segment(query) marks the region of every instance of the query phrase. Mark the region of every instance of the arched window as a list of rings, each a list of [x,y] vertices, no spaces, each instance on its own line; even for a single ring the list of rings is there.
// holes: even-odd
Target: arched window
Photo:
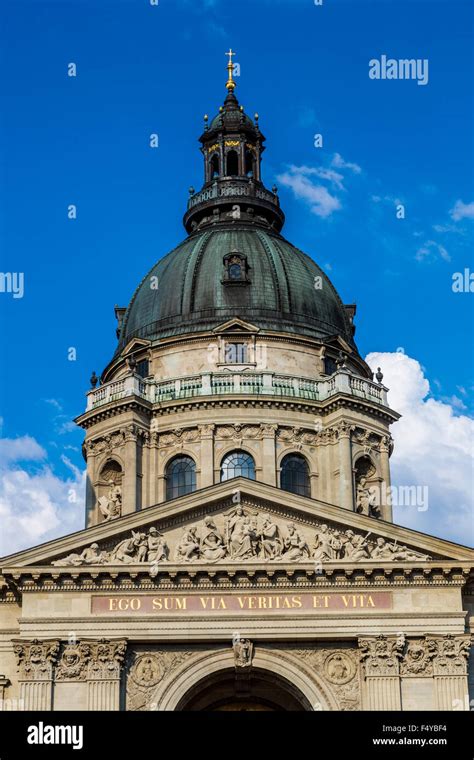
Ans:
[[[282,489],[293,493],[308,497],[311,495],[309,472],[307,461],[303,456],[296,454],[288,454],[283,459],[281,465],[280,485]]]
[[[211,179],[212,179],[219,176],[219,158],[217,154],[214,154],[211,159],[210,165],[210,169]]]
[[[185,456],[177,456],[168,463],[165,476],[166,482],[166,500],[170,500],[192,492],[196,490],[196,466],[194,461],[191,457]]]
[[[244,451],[233,451],[224,457],[221,464],[221,481],[225,481],[240,476],[255,480],[255,464],[252,456]]]
[[[251,177],[254,175],[254,157],[251,151],[247,150],[246,149],[245,156],[245,172],[246,176]]]
[[[238,155],[236,151],[232,150],[227,152],[226,161],[227,159],[226,168],[226,176],[236,176],[239,174],[238,159]]]

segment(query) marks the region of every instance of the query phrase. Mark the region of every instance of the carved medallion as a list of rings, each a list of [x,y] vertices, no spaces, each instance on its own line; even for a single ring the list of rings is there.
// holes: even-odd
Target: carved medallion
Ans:
[[[336,652],[329,655],[326,659],[324,665],[324,673],[327,680],[331,683],[341,685],[349,682],[354,676],[356,672],[356,668],[355,663],[345,654],[340,652]]]
[[[155,656],[148,654],[144,654],[138,657],[131,672],[130,677],[137,685],[145,688],[155,686],[160,681],[163,676],[163,668],[160,662]]]

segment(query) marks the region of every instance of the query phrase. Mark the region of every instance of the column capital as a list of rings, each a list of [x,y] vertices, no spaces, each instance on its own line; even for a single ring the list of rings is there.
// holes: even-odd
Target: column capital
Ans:
[[[87,679],[98,680],[119,678],[124,661],[128,642],[126,638],[120,639],[104,639],[84,641],[84,644],[88,645],[90,654],[87,665]]]
[[[16,657],[21,680],[34,681],[51,680],[53,671],[53,667],[57,659],[60,649],[60,641],[56,639],[37,640],[39,639],[27,640],[16,639],[12,641],[14,653]]]
[[[360,651],[360,658],[363,665],[366,677],[375,676],[399,676],[399,662],[402,657],[405,644],[405,638],[404,634],[398,634],[395,636],[390,636],[380,635],[376,637],[364,637],[358,639],[358,644]]]

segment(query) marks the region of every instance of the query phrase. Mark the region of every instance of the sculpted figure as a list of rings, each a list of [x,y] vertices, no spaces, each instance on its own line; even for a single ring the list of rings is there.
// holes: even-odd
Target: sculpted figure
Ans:
[[[143,540],[142,536],[145,535],[132,531],[132,536],[120,542],[112,551],[110,555],[110,562],[120,562],[128,564],[138,562],[138,552]]]
[[[145,562],[147,557],[148,549],[148,540],[146,534],[140,532],[139,539],[137,545],[137,555],[136,562]]]
[[[367,487],[367,481],[365,477],[361,477],[357,485],[356,494],[356,511],[377,518],[381,516],[380,506],[377,502],[376,494],[371,491],[371,489]]]
[[[232,559],[243,559],[253,557],[255,553],[256,536],[248,517],[245,517],[236,521],[231,534],[229,543],[230,555]]]
[[[367,549],[366,543],[367,535],[365,538],[349,529],[344,533],[348,539],[344,545],[344,558],[352,561],[356,561],[369,558],[369,553]]]
[[[387,543],[383,537],[378,537],[376,540],[376,545],[371,554],[371,558],[375,559],[406,560],[410,561],[417,560],[426,560],[430,558],[428,555],[412,550],[405,546],[397,546],[397,542],[391,543]]]
[[[114,480],[109,480],[109,490],[107,496],[100,497],[98,501],[99,509],[104,517],[104,521],[108,521],[121,515],[122,505],[122,490],[120,485],[115,485]]]
[[[238,530],[240,525],[243,525],[245,522],[245,514],[241,505],[238,505],[236,509],[232,515],[228,518],[226,526],[226,536],[228,545],[229,545],[233,535],[234,531]]]
[[[288,535],[284,542],[284,550],[283,559],[291,561],[296,561],[304,557],[310,557],[310,552],[306,540],[302,537],[293,523],[287,524]]]
[[[183,533],[179,542],[176,547],[175,554],[175,559],[179,561],[190,561],[199,557],[200,546],[198,537],[197,536],[197,528],[193,527],[189,528],[185,527],[183,529]]]
[[[265,514],[260,535],[261,554],[262,558],[268,558],[272,559],[281,555],[283,546],[283,542],[280,535],[280,531],[277,525],[273,521],[269,514]]]
[[[322,524],[315,536],[312,555],[315,560],[320,561],[328,561],[334,559],[335,555],[333,548],[333,540],[327,524]]]
[[[147,560],[150,562],[158,562],[167,560],[169,555],[169,550],[165,540],[164,541],[163,535],[154,527],[150,527],[147,539]]]
[[[252,662],[253,650],[253,644],[249,639],[239,638],[233,642],[234,660],[236,667],[250,667]]]
[[[207,517],[204,522],[205,522],[206,531],[201,542],[201,558],[212,561],[216,561],[224,557],[227,553],[227,548],[226,548],[223,536],[218,532],[215,524],[211,518]]]
[[[99,547],[97,543],[93,543],[90,547],[85,548],[81,554],[73,553],[64,558],[52,562],[53,565],[58,566],[63,566],[72,565],[79,566],[85,564],[104,564],[107,560],[107,553],[99,551]]]

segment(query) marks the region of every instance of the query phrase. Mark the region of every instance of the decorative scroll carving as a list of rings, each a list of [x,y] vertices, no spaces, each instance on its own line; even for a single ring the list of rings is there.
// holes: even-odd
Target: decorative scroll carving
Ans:
[[[91,644],[83,642],[77,642],[65,645],[56,669],[55,678],[56,681],[72,680],[77,681],[82,681],[86,680],[87,672],[87,664],[91,656]]]
[[[89,454],[98,454],[104,452],[111,453],[116,449],[124,445],[126,438],[126,432],[123,428],[118,431],[96,439],[85,442],[86,448]]]
[[[255,439],[261,437],[262,433],[262,427],[259,425],[244,425],[234,424],[236,425],[220,426],[216,429],[215,438],[223,440],[240,440],[247,438]]]
[[[296,445],[300,444],[315,445],[318,441],[320,434],[319,434],[304,430],[298,427],[295,427],[291,429],[278,429],[277,436],[279,440]]]
[[[13,646],[21,679],[31,681],[48,680],[52,678],[53,668],[58,656],[60,648],[60,644],[59,640],[41,640],[35,639],[31,641],[27,641],[13,640]]]
[[[400,673],[405,676],[409,675],[416,676],[431,676],[433,673],[433,659],[437,655],[438,649],[436,641],[431,638],[426,637],[422,640],[412,641],[408,642],[404,658],[400,667]]]
[[[399,634],[397,637],[391,637],[382,635],[372,638],[363,638],[359,639],[359,646],[361,653],[361,660],[364,666],[365,676],[395,676],[399,674],[399,662],[402,657],[405,644],[405,638],[403,634]]]
[[[175,428],[172,432],[163,434],[159,436],[159,442],[161,446],[181,446],[185,443],[189,443],[198,441],[200,437],[200,432],[198,428],[187,429],[179,428]]]

